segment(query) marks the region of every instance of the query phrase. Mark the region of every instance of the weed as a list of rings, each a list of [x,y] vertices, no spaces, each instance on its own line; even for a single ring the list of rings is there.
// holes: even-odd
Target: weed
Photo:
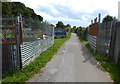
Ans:
[[[116,63],[115,65],[114,61],[111,60],[104,56],[100,55],[96,53],[95,54],[92,48],[91,48],[88,42],[84,40],[84,37],[81,37],[79,34],[78,36],[80,40],[90,52],[92,55],[93,57],[94,55],[94,57],[97,61],[101,62],[101,66],[108,72],[113,80],[118,84],[120,84],[120,68]]]
[[[16,84],[16,82],[20,82],[23,83],[29,79],[36,73],[40,72],[43,67],[45,67],[45,66],[55,54],[55,52],[56,54],[61,45],[63,45],[64,42],[70,38],[71,34],[70,34],[65,38],[63,38],[55,39],[54,44],[49,48],[45,51],[40,54],[40,56],[39,56],[33,61],[28,65],[27,65],[21,70],[16,70],[11,74],[7,74],[6,76],[2,81],[2,83],[11,83],[14,84],[12,83]]]

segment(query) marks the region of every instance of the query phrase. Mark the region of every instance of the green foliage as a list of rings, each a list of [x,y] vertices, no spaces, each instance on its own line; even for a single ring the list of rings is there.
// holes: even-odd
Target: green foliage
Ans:
[[[2,2],[2,16],[5,17],[12,17],[12,11],[11,4],[8,2]]]
[[[2,17],[7,18],[15,17],[21,14],[23,17],[23,18],[27,19],[31,18],[31,20],[36,20],[43,21],[43,17],[39,15],[36,14],[33,9],[30,8],[25,6],[23,3],[17,2],[2,2]]]
[[[120,84],[120,67],[111,60],[106,57],[100,55],[96,53],[95,54],[92,48],[91,48],[88,42],[84,40],[84,38],[78,35],[80,40],[82,41],[80,42],[84,42],[83,43],[90,52],[94,57],[96,60],[100,62],[102,67],[109,73],[111,77],[114,81],[115,82],[117,83],[115,84]]]
[[[120,84],[120,70],[119,66],[114,63],[115,62],[107,62],[103,64],[102,65],[106,71],[110,73],[111,78],[117,83],[115,84]]]
[[[69,34],[71,31],[71,25],[70,24],[64,25],[65,24],[61,21],[57,21],[59,22],[57,23],[55,29],[66,29]]]
[[[71,25],[69,24],[67,24],[66,27],[71,28]]]
[[[69,34],[71,31],[71,26],[72,25],[69,24],[65,25],[65,28]]]
[[[84,42],[85,38],[81,36],[78,34],[76,35],[78,35],[81,42]]]
[[[76,26],[73,26],[73,29],[76,29]]]
[[[56,23],[56,28],[63,28],[61,29],[65,28],[65,26],[63,22],[62,21],[58,21],[57,25]]]
[[[14,73],[13,74],[9,74],[9,77],[7,74],[7,78],[6,76],[2,81],[2,83],[9,83],[7,82],[14,84],[16,84],[16,82],[22,82],[22,83],[26,81],[30,78],[36,73],[40,72],[40,71],[44,66],[45,68],[45,66],[51,59],[55,54],[55,52],[56,54],[61,45],[63,45],[64,42],[70,38],[70,34],[69,33],[68,37],[64,38],[55,39],[55,41],[53,45],[48,49],[42,53],[41,53],[39,57],[38,57],[28,65],[23,68],[22,70],[18,70],[14,71]]]
[[[115,20],[115,16],[113,19],[113,16],[108,15],[104,17],[102,22],[107,22]]]

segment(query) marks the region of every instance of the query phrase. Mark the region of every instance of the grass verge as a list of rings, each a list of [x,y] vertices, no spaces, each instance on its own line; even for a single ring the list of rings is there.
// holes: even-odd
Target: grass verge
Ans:
[[[45,66],[57,52],[59,48],[63,45],[63,43],[69,39],[71,35],[70,33],[66,38],[63,38],[55,39],[54,44],[49,48],[45,51],[40,54],[40,56],[39,56],[33,61],[31,63],[21,70],[16,70],[16,72],[15,70],[13,74],[6,77],[2,80],[2,83],[9,83],[16,84],[17,82],[26,83],[24,82],[33,76],[33,75],[41,71],[41,68],[45,67]]]
[[[81,37],[79,34],[78,36],[80,40],[90,52],[92,55],[92,57],[93,55],[95,59],[99,62],[100,62],[101,66],[109,73],[113,81],[117,83],[115,84],[120,84],[120,66],[117,65],[117,63],[116,65],[114,61],[108,59],[108,58],[93,52],[93,50],[90,46],[88,42],[84,40],[84,37]]]

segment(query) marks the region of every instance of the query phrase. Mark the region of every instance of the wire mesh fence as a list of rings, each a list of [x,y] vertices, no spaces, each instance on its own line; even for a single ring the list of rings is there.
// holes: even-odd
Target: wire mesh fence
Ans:
[[[54,31],[53,30],[53,26],[46,22],[34,21],[30,22],[30,20],[24,20],[23,23],[24,39],[24,42],[28,42],[37,40],[38,39],[44,39],[44,35],[47,39],[47,37],[53,36]]]
[[[24,66],[29,63],[29,62],[33,60],[38,56],[40,55],[40,53],[44,51],[51,46],[54,42],[54,27],[48,23],[47,22],[33,21],[28,20],[24,19],[23,22],[23,29],[24,43],[20,45],[21,47],[21,51],[22,65]]]
[[[20,16],[21,17],[11,18],[4,18],[0,19],[4,22],[2,22],[2,25],[0,25],[0,31],[0,35],[2,42],[3,46],[2,47],[2,52],[3,50],[2,56],[4,61],[1,63],[5,66],[2,66],[3,72],[5,71],[9,72],[15,69],[20,68],[21,68],[26,65],[30,63],[30,61],[33,61],[36,57],[40,55],[40,53],[44,51],[51,46],[54,42],[54,26],[46,22],[34,21],[26,19],[24,19]],[[11,67],[12,68],[7,68],[7,67]],[[9,60],[7,59],[10,58]],[[11,65],[6,65],[9,64]]]
[[[0,40],[1,40],[3,44],[15,44],[16,42],[16,18],[3,18],[2,21],[2,25],[0,25],[0,29],[2,30],[0,36]]]

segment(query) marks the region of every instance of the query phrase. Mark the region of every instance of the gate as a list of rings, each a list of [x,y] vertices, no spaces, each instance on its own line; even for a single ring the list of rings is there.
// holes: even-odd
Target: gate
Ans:
[[[2,71],[5,72],[11,72],[13,69],[18,68],[22,68],[21,65],[20,49],[20,45],[23,41],[22,28],[22,20],[21,16],[19,16],[15,18],[4,18],[0,19],[2,21],[2,25],[0,25],[0,30],[1,28],[2,32],[0,36],[1,37],[2,51]]]
[[[40,23],[36,25],[36,22],[32,22],[29,24],[27,24],[31,21],[24,19],[23,24],[22,22],[22,18],[23,17],[19,16],[16,18],[6,18],[0,19],[4,22],[2,23],[4,24],[0,25],[2,30],[2,34],[0,34],[1,38],[2,37],[1,41],[2,40],[1,44],[2,44],[2,62],[2,66],[3,72],[10,72],[14,70],[15,69],[20,69],[24,67],[24,66],[28,64],[32,61],[38,56],[40,55],[40,53],[44,51],[51,46],[54,42],[54,27],[50,25],[46,24],[48,23],[44,23],[38,22]],[[44,39],[40,36],[44,36],[42,35],[46,35],[46,38]],[[32,28],[33,29],[35,28],[39,28],[39,30],[35,29],[33,32]],[[24,44],[23,41],[23,33],[24,35]]]

